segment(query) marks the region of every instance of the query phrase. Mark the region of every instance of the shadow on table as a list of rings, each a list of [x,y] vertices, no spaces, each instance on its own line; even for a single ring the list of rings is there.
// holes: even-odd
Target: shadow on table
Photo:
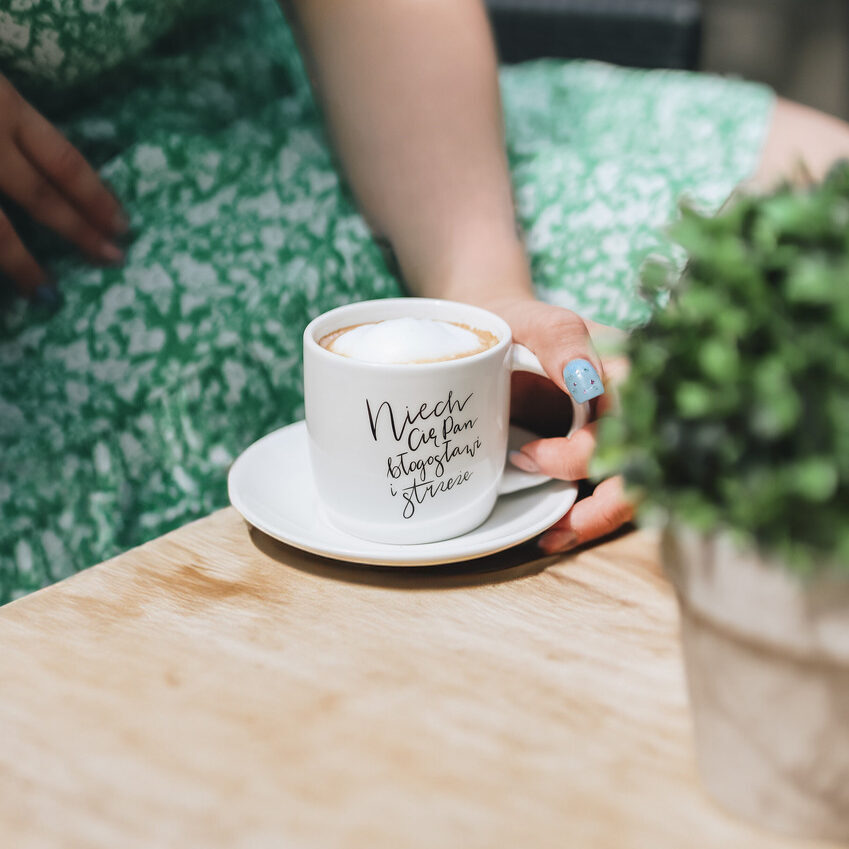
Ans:
[[[451,589],[507,582],[537,574],[558,560],[562,555],[544,556],[532,541],[485,557],[460,562],[430,566],[373,566],[329,559],[305,552],[277,541],[251,526],[248,534],[257,549],[267,556],[287,566],[324,578],[348,583],[411,590]]]

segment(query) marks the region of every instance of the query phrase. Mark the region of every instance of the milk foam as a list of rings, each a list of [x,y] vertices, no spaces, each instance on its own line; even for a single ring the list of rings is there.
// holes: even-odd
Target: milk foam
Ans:
[[[333,352],[358,360],[379,363],[410,363],[451,359],[485,349],[476,333],[448,322],[431,319],[404,317],[357,326],[338,336],[327,348]]]

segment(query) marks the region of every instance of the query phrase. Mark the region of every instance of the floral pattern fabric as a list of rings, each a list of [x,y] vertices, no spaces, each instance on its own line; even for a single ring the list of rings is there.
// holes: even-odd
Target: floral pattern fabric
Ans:
[[[13,0],[0,17],[0,68],[76,143],[109,181],[131,215],[134,235],[122,268],[92,268],[52,236],[20,221],[20,232],[57,278],[66,303],[52,315],[10,296],[0,304],[0,603],[45,585],[227,504],[226,472],[233,459],[261,434],[302,417],[301,333],[311,317],[350,300],[399,295],[401,288],[386,266],[336,169],[289,30],[272,0],[218,12],[211,3],[146,0]],[[636,270],[649,252],[678,258],[662,233],[680,195],[714,209],[755,166],[773,103],[769,90],[751,84],[684,73],[631,71],[598,64],[545,61],[501,70],[508,143],[521,225],[525,231],[539,296],[602,321],[627,327],[646,319],[648,309],[635,293]]]
[[[113,67],[138,55],[179,20],[212,8],[212,0],[77,0],[9,0],[8,9],[0,12],[0,62],[19,77],[40,83],[48,82],[55,88],[64,89]]]

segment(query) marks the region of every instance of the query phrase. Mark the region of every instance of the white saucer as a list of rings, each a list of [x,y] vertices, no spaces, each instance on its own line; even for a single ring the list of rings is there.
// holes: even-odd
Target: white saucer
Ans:
[[[466,534],[449,540],[415,545],[395,545],[368,542],[336,529],[324,516],[315,491],[309,458],[306,425],[301,421],[275,431],[254,443],[237,458],[229,472],[228,489],[231,503],[250,524],[277,540],[314,554],[355,563],[390,566],[414,566],[433,565],[477,558],[511,547],[531,538],[548,528],[570,509],[577,495],[577,484],[528,475],[512,467],[505,470],[505,488],[509,490],[521,477],[536,477],[540,484],[500,497],[492,514],[482,525]],[[511,426],[510,448],[517,448],[536,437],[530,432]]]

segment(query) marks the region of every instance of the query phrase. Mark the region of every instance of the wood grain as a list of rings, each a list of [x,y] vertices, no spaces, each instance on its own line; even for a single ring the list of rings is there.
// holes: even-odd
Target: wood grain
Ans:
[[[394,570],[352,567],[298,552],[249,529],[233,510],[225,510],[0,610],[0,845],[20,849],[113,847],[369,847],[671,847],[802,847],[738,823],[719,811],[700,790],[695,775],[673,597],[657,566],[657,539],[648,532],[631,533],[571,556],[539,560],[528,546],[463,566]]]

